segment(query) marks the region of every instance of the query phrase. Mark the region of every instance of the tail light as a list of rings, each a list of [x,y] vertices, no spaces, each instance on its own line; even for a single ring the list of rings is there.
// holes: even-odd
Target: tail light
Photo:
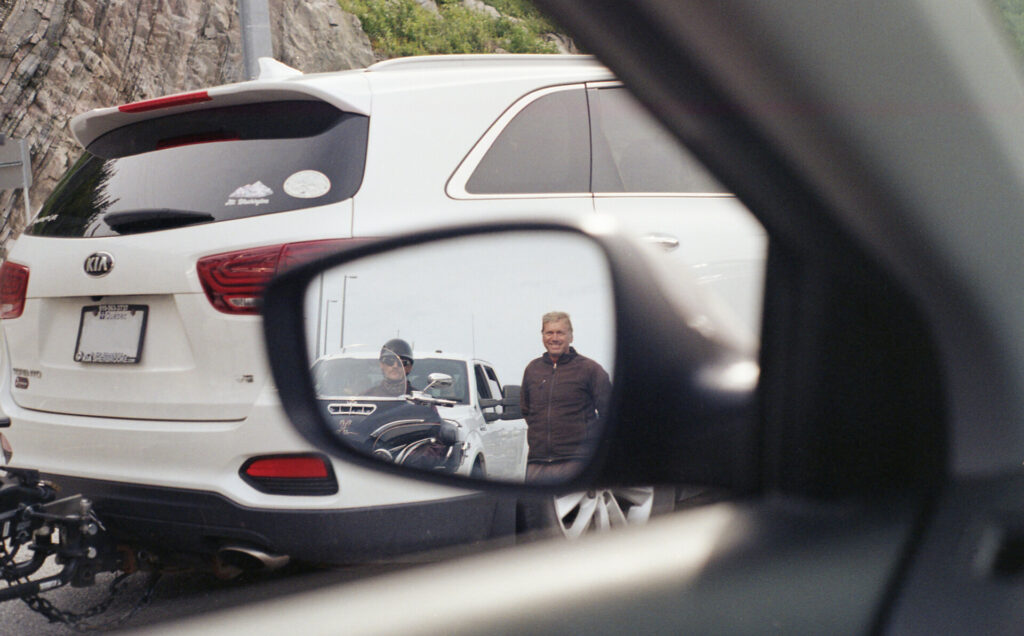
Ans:
[[[212,99],[206,91],[198,91],[194,92],[174,95],[163,97],[122,105],[117,108],[122,112],[133,113],[147,112],[160,109],[211,101]]]
[[[259,314],[262,304],[262,296],[265,286],[277,272],[311,260],[325,253],[361,242],[367,239],[330,239],[260,247],[208,256],[198,260],[197,270],[203,288],[211,304],[219,311],[231,314]]]
[[[19,317],[23,312],[25,303],[29,273],[28,267],[7,261],[0,266],[0,318],[11,319]]]
[[[286,495],[329,495],[338,492],[338,486],[330,462],[322,455],[300,454],[298,455],[279,455],[255,457],[247,460],[240,470],[241,478],[261,492]]]

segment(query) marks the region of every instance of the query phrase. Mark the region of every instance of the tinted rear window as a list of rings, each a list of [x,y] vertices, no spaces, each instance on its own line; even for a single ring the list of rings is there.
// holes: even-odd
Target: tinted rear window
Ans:
[[[280,212],[337,202],[351,197],[360,187],[365,162],[368,117],[344,112],[318,101],[286,101],[226,107],[163,117],[123,127],[99,137],[60,182],[26,232],[38,236],[87,237],[137,233]]]
[[[558,91],[539,98],[523,109],[499,135],[466,184],[466,192],[476,194],[586,193],[590,191],[590,145],[586,96],[583,89]]]
[[[593,190],[597,193],[722,193],[727,192],[668,130],[649,114],[624,87],[593,89],[589,92],[593,129]]]

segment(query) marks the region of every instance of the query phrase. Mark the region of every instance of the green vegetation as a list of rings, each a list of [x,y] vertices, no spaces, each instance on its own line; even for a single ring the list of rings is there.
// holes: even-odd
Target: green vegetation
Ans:
[[[1008,28],[1009,33],[1016,47],[1020,53],[1024,54],[1024,0],[994,0],[994,3],[999,10]]]
[[[543,15],[527,0],[491,0],[486,3],[498,10],[502,15],[511,16],[527,24],[527,28],[539,33],[559,32],[558,27]]]
[[[526,0],[492,0],[487,2],[501,13],[502,17],[494,18],[484,12],[468,9],[458,0],[436,0],[438,13],[426,9],[413,0],[338,0],[342,8],[358,17],[376,52],[386,58],[425,54],[481,53],[507,52],[512,53],[556,53],[556,47],[543,39],[542,34],[555,31],[555,27],[535,10]]]

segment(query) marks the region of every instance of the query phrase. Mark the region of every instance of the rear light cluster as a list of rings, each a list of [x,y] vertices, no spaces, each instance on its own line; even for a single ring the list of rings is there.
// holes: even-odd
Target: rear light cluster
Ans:
[[[133,113],[148,112],[154,110],[210,101],[212,100],[207,91],[198,91],[189,93],[168,96],[126,104],[119,106],[118,110],[122,112]]]
[[[324,457],[320,455],[300,454],[302,455],[279,455],[255,457],[247,460],[240,470],[240,474],[243,480],[261,492],[270,494],[320,496],[338,493],[338,485],[330,462]]]
[[[362,239],[330,239],[260,247],[208,256],[199,260],[197,264],[198,277],[209,300],[218,311],[231,314],[258,314],[262,306],[262,294],[266,285],[275,274],[288,268],[314,259],[319,256],[366,240]]]
[[[24,310],[29,274],[29,269],[22,265],[6,261],[0,267],[0,318],[11,319],[19,317]]]

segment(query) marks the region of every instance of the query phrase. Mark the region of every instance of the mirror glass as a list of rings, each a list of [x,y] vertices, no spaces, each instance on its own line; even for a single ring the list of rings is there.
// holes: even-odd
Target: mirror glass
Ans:
[[[545,231],[474,235],[410,246],[359,259],[327,270],[312,281],[304,299],[310,367],[325,427],[343,444],[369,457],[414,468],[499,481],[561,483],[576,475],[590,456],[610,396],[615,338],[613,291],[607,260],[599,247],[588,238],[573,233]]]

